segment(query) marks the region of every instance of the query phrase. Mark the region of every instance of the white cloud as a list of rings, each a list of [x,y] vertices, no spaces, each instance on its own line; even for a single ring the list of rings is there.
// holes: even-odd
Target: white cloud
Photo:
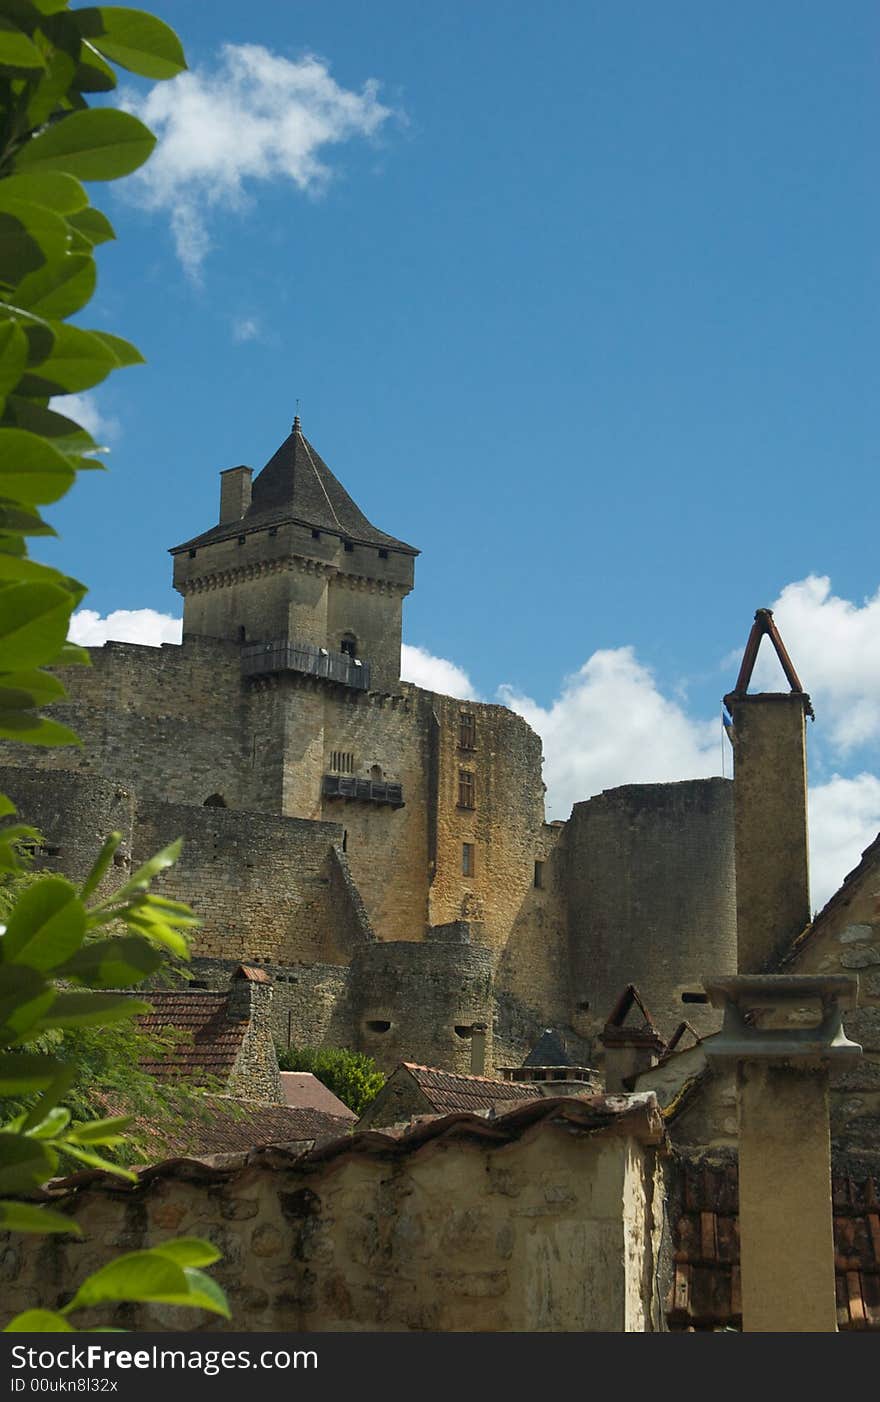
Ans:
[[[95,610],[82,609],[73,614],[69,634],[70,640],[84,646],[101,646],[109,640],[130,642],[153,646],[163,643],[180,643],[182,634],[182,620],[147,608],[135,610],[116,610],[103,617]]]
[[[401,653],[401,678],[429,691],[464,699],[479,699],[466,672],[451,661],[434,656],[419,646],[402,644]]]
[[[358,137],[373,137],[392,113],[378,101],[376,80],[367,81],[360,92],[346,90],[331,77],[326,64],[312,54],[292,61],[255,44],[223,45],[217,67],[186,72],[170,82],[155,85],[141,100],[128,93],[125,104],[155,131],[159,139],[156,151],[128,188],[138,191],[146,207],[168,213],[178,255],[189,274],[196,278],[211,244],[208,228],[210,212],[217,207],[240,208],[245,202],[248,183],[282,178],[291,181],[303,192],[320,193],[332,175],[322,156],[327,147]]]
[[[832,594],[830,577],[812,575],[785,587],[773,605],[774,618],[803,686],[811,694],[823,740],[842,758],[863,744],[880,739],[880,590],[860,605]],[[785,689],[771,644],[763,640],[751,689]]]
[[[120,426],[117,420],[103,413],[100,409],[93,394],[89,393],[76,393],[67,395],[54,397],[51,402],[51,407],[55,410],[78,423],[100,444],[119,437]]]
[[[548,816],[567,819],[572,804],[608,788],[630,783],[650,783],[709,776],[721,773],[722,738],[720,721],[694,720],[677,702],[662,694],[651,671],[638,661],[631,646],[595,652],[578,671],[565,679],[560,696],[546,709],[507,685],[499,687],[499,699],[524,717],[540,735],[544,745]]]
[[[240,343],[251,341],[259,338],[261,334],[261,326],[259,320],[254,317],[240,317],[233,320],[232,328],[233,340]]]
[[[835,774],[830,781],[810,789],[809,804],[811,880],[811,897],[814,910],[821,908],[839,886],[845,876],[858,862],[863,851],[876,837],[880,828],[880,778],[870,773],[862,773],[851,779]]]

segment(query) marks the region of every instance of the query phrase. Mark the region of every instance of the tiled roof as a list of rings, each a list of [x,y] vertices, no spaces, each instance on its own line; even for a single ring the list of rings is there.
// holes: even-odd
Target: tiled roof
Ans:
[[[413,1077],[435,1111],[442,1113],[458,1110],[467,1111],[484,1110],[497,1103],[519,1100],[532,1100],[541,1094],[529,1083],[518,1084],[469,1075],[451,1073],[417,1064],[404,1062],[403,1066]]]
[[[301,1147],[287,1148],[285,1143],[268,1144],[222,1162],[205,1163],[193,1158],[176,1157],[139,1169],[137,1184],[128,1184],[101,1170],[88,1169],[53,1181],[50,1187],[34,1194],[40,1200],[49,1200],[67,1190],[95,1185],[112,1193],[134,1191],[158,1178],[179,1178],[202,1182],[222,1181],[249,1166],[317,1168],[338,1158],[367,1156],[396,1161],[437,1141],[459,1141],[497,1148],[516,1141],[536,1125],[562,1126],[568,1131],[592,1136],[609,1129],[616,1134],[631,1135],[642,1143],[659,1144],[665,1136],[655,1095],[649,1093],[631,1096],[611,1096],[536,1098],[492,1120],[467,1112],[427,1117],[407,1129],[343,1134],[305,1151]]]
[[[354,1122],[358,1117],[325,1085],[312,1073],[282,1071],[280,1077],[283,1097],[287,1106],[303,1110],[314,1110],[335,1116],[347,1122]]]
[[[250,1024],[246,1019],[232,1021],[228,1015],[228,994],[194,989],[186,990],[150,990],[145,996],[152,1005],[152,1011],[137,1018],[137,1025],[146,1032],[160,1035],[169,1029],[184,1034],[161,1059],[143,1061],[144,1069],[163,1079],[185,1077],[195,1085],[209,1083],[213,1078],[225,1083],[231,1072]]]
[[[801,952],[820,931],[827,918],[839,907],[848,904],[865,876],[880,877],[880,833],[864,851],[858,865],[845,876],[842,883],[806,928],[779,954],[773,958],[771,972],[778,972]]]
[[[184,1126],[169,1128],[150,1124],[157,1156],[188,1154],[198,1156],[242,1152],[264,1145],[312,1140],[322,1143],[345,1134],[350,1128],[350,1120],[314,1109],[262,1104],[226,1096],[207,1094],[203,1097],[208,1113],[204,1120],[194,1118]]]
[[[415,548],[375,528],[363,514],[303,434],[297,418],[292,431],[253,482],[251,505],[242,519],[221,524],[174,548],[171,553],[236,536],[243,531],[288,521],[295,521],[356,542],[391,548],[412,555],[419,553]]]
[[[703,1160],[679,1161],[675,1174],[670,1211],[673,1230],[674,1276],[668,1306],[668,1323],[673,1330],[742,1328],[739,1251],[737,1168],[735,1162],[713,1163]],[[875,1177],[842,1173],[832,1176],[838,1326],[841,1330],[880,1328],[880,1195]]]

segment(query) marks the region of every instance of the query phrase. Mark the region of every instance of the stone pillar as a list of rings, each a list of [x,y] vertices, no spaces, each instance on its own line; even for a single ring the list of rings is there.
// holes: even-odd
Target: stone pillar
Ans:
[[[734,806],[738,967],[739,973],[757,973],[766,968],[777,948],[798,936],[811,919],[809,888],[805,716],[810,701],[802,692],[726,696],[725,700],[733,721],[734,767]]]
[[[736,1064],[739,1108],[739,1213],[743,1322],[745,1332],[837,1332],[836,1314],[828,1088],[830,1068],[853,1063],[862,1049],[847,1040],[842,1027],[841,1008],[855,1005],[858,980],[845,977],[749,976],[705,981],[713,1005],[725,1009],[722,1032],[703,1044],[710,1064]]]
[[[253,468],[245,466],[239,466],[220,472],[221,484],[220,513],[219,520],[220,524],[237,521],[243,517],[251,504]]]

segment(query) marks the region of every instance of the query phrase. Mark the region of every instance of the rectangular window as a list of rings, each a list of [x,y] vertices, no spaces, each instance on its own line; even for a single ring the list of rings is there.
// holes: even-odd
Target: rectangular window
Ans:
[[[346,752],[332,751],[330,757],[330,768],[332,772],[343,774],[352,774],[354,771],[354,754],[350,752]]]
[[[474,850],[474,844],[468,843],[462,843],[462,875],[469,877],[473,877],[475,873]]]
[[[536,860],[534,864],[534,887],[537,889],[543,889],[544,885],[544,862],[541,860]]]
[[[459,786],[458,807],[466,809],[475,809],[475,791],[474,774],[470,770],[459,769]]]
[[[461,712],[459,716],[459,748],[470,750],[475,749],[476,731],[476,718],[473,713]]]

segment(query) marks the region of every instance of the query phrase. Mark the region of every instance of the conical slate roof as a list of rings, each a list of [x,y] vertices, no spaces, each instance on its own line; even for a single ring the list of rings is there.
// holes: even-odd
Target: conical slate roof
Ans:
[[[171,553],[237,535],[242,531],[292,521],[325,531],[354,542],[392,549],[415,555],[419,553],[417,549],[375,528],[363,514],[304,435],[297,416],[291,432],[253,482],[251,506],[239,521],[225,522],[174,548]]]
[[[547,1028],[521,1065],[525,1067],[560,1067],[571,1066],[575,1064],[568,1053],[560,1034],[555,1029]]]

